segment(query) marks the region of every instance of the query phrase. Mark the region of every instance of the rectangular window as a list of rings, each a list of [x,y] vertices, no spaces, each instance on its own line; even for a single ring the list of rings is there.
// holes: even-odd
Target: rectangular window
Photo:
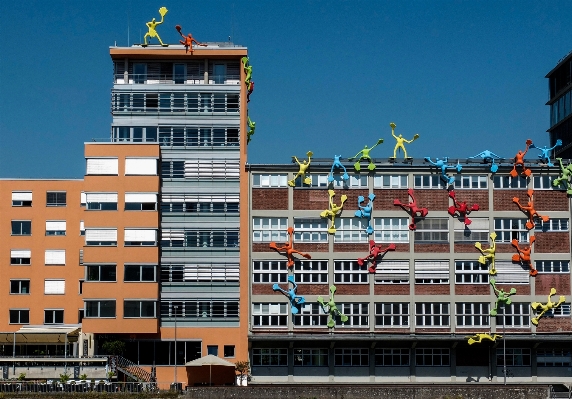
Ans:
[[[569,231],[569,222],[567,218],[552,218],[545,222],[540,220],[536,224],[535,228],[535,232],[556,232]]]
[[[541,261],[535,261],[536,269],[539,273],[569,273],[570,269],[569,264],[571,263],[567,260],[545,260]]]
[[[383,284],[408,284],[410,279],[410,270],[409,261],[385,261],[378,263],[375,274],[375,282]]]
[[[311,180],[310,185],[305,184],[302,178],[298,177],[295,181],[295,187],[300,188],[300,187],[309,188],[309,187],[314,188],[322,187],[323,188],[328,187],[329,184],[328,179],[328,174],[309,174],[305,176],[308,176]]]
[[[529,233],[526,227],[527,219],[494,218],[494,229],[497,235],[496,242],[499,243],[511,243],[513,239],[517,239],[519,242],[526,243],[528,242]]]
[[[493,184],[495,189],[526,189],[528,184],[527,178],[519,176],[515,178],[511,176],[505,176],[495,175],[493,178]]]
[[[31,263],[31,250],[11,250],[10,253],[10,264],[13,265],[30,265]]]
[[[92,229],[88,228],[86,231],[85,238],[86,246],[117,246],[117,229]]]
[[[10,294],[30,294],[30,280],[10,280]]]
[[[334,357],[334,362],[335,366],[369,366],[369,352],[368,348],[335,348]]]
[[[116,193],[86,193],[86,201],[88,210],[117,210],[118,194]]]
[[[448,225],[449,219],[445,218],[427,218],[416,222],[416,229],[414,233],[414,238],[416,242],[437,243],[449,243],[449,227]]]
[[[224,345],[223,350],[223,356],[226,358],[234,358],[235,356],[235,346],[233,345]]]
[[[375,323],[376,327],[409,327],[409,303],[375,303]]]
[[[212,264],[206,263],[204,264],[167,265],[161,265],[161,282],[189,282],[193,283],[202,282],[206,282],[213,283],[213,282],[230,284],[234,285],[238,283],[240,274],[238,263],[214,263]],[[286,281],[286,274],[283,279]],[[144,278],[150,278],[146,276]]]
[[[449,303],[415,303],[416,319],[416,327],[448,327],[450,324],[450,314]]]
[[[156,318],[156,301],[152,300],[129,300],[125,299],[124,302],[124,318]]]
[[[414,264],[415,280],[415,284],[449,284],[449,261],[418,261],[416,260]]]
[[[253,261],[253,274],[252,272],[253,283],[277,283],[281,284],[287,282],[287,277],[288,273],[285,261]]]
[[[553,180],[559,177],[557,176],[559,175],[536,175],[536,173],[533,177],[533,186],[534,190],[549,190],[558,189],[561,187],[554,187],[553,184]]]
[[[187,300],[183,301],[161,302],[161,317],[165,319],[174,317],[197,321],[205,321],[209,322],[214,321],[238,321],[239,315],[239,311],[238,300]]]
[[[487,242],[489,234],[489,218],[470,218],[472,223],[468,226],[461,220],[455,218],[453,219],[454,229],[454,241],[457,242]]]
[[[300,326],[308,328],[309,327],[323,327],[327,325],[328,314],[324,312],[324,311],[321,305],[317,303],[305,303],[300,309],[300,314],[293,316],[293,323],[296,327]]]
[[[253,242],[267,242],[284,243],[288,241],[287,231],[288,225],[288,218],[259,217],[253,217]]]
[[[184,163],[184,179],[201,180],[215,180],[238,181],[240,174],[240,164],[239,159],[225,158],[220,159],[207,159],[185,160]]]
[[[514,302],[509,305],[499,305],[498,314],[497,312],[496,321],[497,327],[503,326],[503,319],[506,327],[523,328],[530,327],[530,303],[514,303]]]
[[[328,260],[303,260],[295,263],[294,269],[295,271],[294,273],[296,277],[296,283],[327,284],[328,282]]]
[[[46,279],[44,282],[44,294],[47,295],[64,295],[65,293],[65,280]]]
[[[118,158],[86,158],[86,175],[118,175]]]
[[[116,269],[116,265],[86,265],[86,281],[97,282],[117,282]]]
[[[32,205],[32,193],[31,191],[19,192],[14,192],[13,190],[12,195],[12,206],[29,207],[33,206]]]
[[[374,175],[374,188],[382,188],[403,189],[408,189],[408,175]]]
[[[337,261],[334,261],[334,266],[335,270],[334,275],[334,283],[338,284],[365,284],[369,283],[369,274],[365,268],[358,265],[357,261],[353,260],[341,260]]]
[[[239,194],[195,194],[187,193],[185,194],[163,194],[161,204],[161,212],[188,213],[200,214],[211,213],[239,213]]]
[[[64,310],[58,309],[45,309],[44,312],[44,324],[63,324],[64,322]]]
[[[374,240],[378,243],[409,243],[409,218],[374,218]]]
[[[479,326],[488,327],[490,324],[489,320],[490,304],[488,303],[456,303],[456,321],[457,327],[474,327]]]
[[[494,277],[497,284],[529,284],[530,275],[529,270],[525,269],[518,263],[514,263],[511,261],[501,261],[497,260],[495,263],[495,267],[498,273]]]
[[[183,247],[206,248],[231,248],[238,249],[239,243],[239,234],[238,230],[215,230],[211,231],[207,230],[191,231],[174,231],[167,229],[163,229],[161,245],[163,247]]]
[[[375,366],[410,366],[410,356],[408,348],[375,348]]]
[[[446,183],[442,180],[441,175],[414,175],[414,189],[442,189],[446,188]]]
[[[328,220],[323,218],[294,218],[294,242],[328,242],[328,235],[327,231],[328,227]]]
[[[157,176],[157,158],[125,158],[125,175],[146,175]]]
[[[572,364],[572,354],[570,349],[537,349],[537,367],[570,367]]]
[[[207,355],[219,356],[218,355],[218,346],[216,345],[208,345],[207,348]]]
[[[46,206],[66,206],[66,192],[47,192],[46,195]]]
[[[286,303],[253,303],[252,306],[253,327],[286,327],[288,323],[288,312]]]
[[[488,265],[479,263],[478,261],[455,261],[455,284],[489,284],[489,274]]]
[[[64,250],[45,250],[45,265],[65,265],[66,263],[66,251]]]
[[[314,366],[312,367],[328,366],[328,349],[298,349],[294,348],[294,366]]]
[[[287,182],[287,174],[253,174],[253,188],[271,188],[284,187],[288,187]]]
[[[66,221],[48,221],[50,220],[46,221],[46,231],[45,235],[47,236],[66,235]]]
[[[124,246],[157,246],[157,230],[153,229],[124,229]]]
[[[454,189],[487,189],[488,185],[487,175],[460,175],[458,173],[455,177]]]
[[[447,348],[415,348],[416,362],[416,366],[450,366],[450,350]]]
[[[497,353],[497,367],[501,367],[504,366],[504,360],[506,357],[506,366],[511,366],[515,367],[522,366],[531,366],[531,350],[528,348],[506,348],[506,352],[503,351],[503,348],[497,348],[496,355]]]
[[[124,282],[156,282],[156,265],[124,265]]]
[[[366,232],[367,225],[367,221],[361,218],[354,217],[352,218],[341,218],[337,217],[335,220],[335,226],[336,230],[334,238],[334,242],[339,243],[368,243],[368,236]]]
[[[31,221],[17,220],[12,220],[11,223],[11,234],[14,235],[23,235],[27,236],[31,235]]]
[[[85,318],[112,318],[116,317],[116,300],[97,300],[93,301],[91,300],[89,301],[85,301]]]
[[[341,327],[349,327],[347,328],[356,327],[369,327],[369,303],[342,303],[337,306],[340,312],[348,317],[348,321],[342,322],[341,317],[336,317],[336,326]]]
[[[551,317],[570,317],[571,313],[571,304],[569,303],[563,303],[557,308],[551,310],[546,313],[546,316]]]
[[[275,349],[269,348],[252,348],[252,366],[263,366],[267,367],[286,366],[288,365],[288,350],[285,348],[279,348]]]
[[[125,193],[125,210],[144,211],[157,211],[157,193]]]
[[[349,179],[343,180],[339,174],[335,173],[334,176],[334,180],[332,184],[334,188],[366,188],[368,187],[368,177],[366,174],[358,175],[349,175]]]
[[[12,324],[29,324],[29,309],[10,309],[9,312],[9,323]]]

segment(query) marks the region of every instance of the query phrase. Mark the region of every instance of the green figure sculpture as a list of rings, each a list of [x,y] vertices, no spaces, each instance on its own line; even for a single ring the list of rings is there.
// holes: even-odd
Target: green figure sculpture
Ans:
[[[556,187],[560,186],[563,183],[565,183],[567,191],[567,194],[572,195],[572,185],[571,181],[572,173],[572,163],[565,167],[563,166],[562,162],[562,158],[556,158],[560,165],[561,173],[559,177],[553,180],[553,186]]]
[[[249,58],[245,56],[241,59],[245,73],[245,81],[244,81],[247,87],[247,89],[250,85],[252,74],[252,67],[249,63]]]
[[[369,163],[368,168],[369,170],[373,170],[375,169],[375,165],[372,160],[369,154],[371,150],[373,150],[376,146],[380,144],[384,141],[383,139],[379,139],[375,145],[370,148],[366,145],[363,150],[359,151],[354,157],[348,158],[349,162],[357,158],[357,162],[354,164],[354,168],[356,172],[359,172],[361,168],[360,161],[363,160],[367,160]]]
[[[341,313],[337,307],[335,302],[334,297],[336,290],[335,284],[329,287],[330,295],[328,302],[324,302],[322,295],[317,298],[317,302],[322,306],[323,311],[329,314],[328,319],[327,326],[332,329],[335,325],[335,317],[339,315],[342,322],[346,322],[349,317]]]
[[[159,9],[159,13],[161,16],[161,21],[157,23],[154,17],[151,21],[146,23],[148,30],[144,37],[144,44],[142,44],[142,47],[146,47],[148,45],[147,40],[149,38],[157,38],[162,47],[167,47],[169,44],[164,44],[156,30],[156,27],[164,22],[164,17],[168,11],[166,7],[162,7]]]
[[[509,305],[513,302],[510,296],[516,294],[516,288],[511,288],[508,293],[501,289],[500,290],[496,288],[496,283],[495,279],[490,279],[490,283],[497,297],[496,303],[494,308],[490,312],[490,316],[496,316],[498,308],[499,302]]]
[[[253,136],[255,132],[256,124],[255,122],[251,121],[250,117],[249,116],[247,121],[249,129],[247,133],[247,144],[249,144],[251,140],[251,136]]]

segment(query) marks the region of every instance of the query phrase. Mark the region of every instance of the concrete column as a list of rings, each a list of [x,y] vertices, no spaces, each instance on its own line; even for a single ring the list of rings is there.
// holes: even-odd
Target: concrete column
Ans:
[[[335,361],[334,356],[335,356],[334,351],[335,353],[334,347],[334,343],[332,342],[328,350],[328,357],[329,377],[329,382],[334,382],[335,365]]]
[[[370,382],[375,382],[375,350],[376,342],[374,341],[371,345],[369,351],[369,368]]]
[[[456,367],[456,349],[457,343],[455,342],[450,350],[450,365],[451,381],[454,382],[456,381],[456,374],[457,376]]]
[[[294,359],[293,342],[290,342],[288,349],[288,382],[293,382],[294,361]]]
[[[532,379],[530,380],[534,383],[538,382],[537,381],[537,349],[535,344],[535,347],[531,348],[531,375]]]
[[[415,349],[416,343],[414,342],[410,350],[410,380],[411,382],[415,382],[416,369],[415,362]]]

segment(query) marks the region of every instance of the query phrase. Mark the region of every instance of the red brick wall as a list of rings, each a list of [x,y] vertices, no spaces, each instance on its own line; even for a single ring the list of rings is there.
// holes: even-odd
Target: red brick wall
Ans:
[[[252,210],[288,210],[288,188],[252,188]]]
[[[535,278],[535,294],[538,295],[547,296],[551,288],[555,288],[557,291],[557,295],[571,295],[570,284],[570,274],[549,274],[539,273]]]
[[[363,257],[367,256],[369,253],[369,244],[367,243],[334,243],[334,252],[358,252],[363,253]]]
[[[329,286],[326,284],[306,284],[298,282],[298,292],[297,290],[298,295],[321,295],[329,298]]]
[[[466,190],[458,189],[455,190],[457,202],[466,202],[469,207],[475,204],[479,204],[479,211],[489,211],[489,205],[488,190],[472,190],[464,189]],[[474,211],[470,213],[470,216],[475,217],[479,217],[478,211]],[[452,200],[451,201],[451,205],[453,205]]]
[[[410,295],[410,284],[374,284],[374,295]]]
[[[515,247],[511,245],[513,244],[504,243],[498,244],[497,242],[496,247],[496,253],[517,253]],[[484,245],[484,243],[483,242],[483,248],[488,250],[489,246],[488,245]],[[537,243],[533,244],[536,245],[536,244]]]
[[[273,291],[273,283],[253,283],[252,286],[252,294],[255,295],[272,295],[270,294],[283,295],[281,293]],[[284,282],[282,289],[286,286]]]
[[[569,211],[568,202],[568,197],[566,191],[546,190],[539,190],[534,192],[533,198],[535,203],[535,206],[539,211],[541,215],[543,211]]]
[[[450,251],[450,244],[446,243],[441,244],[421,243],[414,243],[414,251],[417,253],[449,253]]]
[[[381,210],[401,210],[402,208],[394,205],[394,199],[398,199],[404,203],[409,203],[408,193],[407,189],[375,189],[373,193],[377,196],[374,202],[374,209]],[[401,211],[404,217],[407,214],[403,211]]]
[[[555,332],[572,331],[572,323],[570,317],[542,317],[539,321],[539,323],[536,329],[537,332]]]
[[[377,328],[376,326],[375,331],[375,332],[380,333],[399,334],[406,334],[410,333],[410,329],[400,328]]]
[[[477,253],[476,258],[477,260],[480,253],[473,243],[455,243],[454,246],[454,252],[457,253]],[[482,243],[484,248],[488,248],[485,243]]]
[[[329,245],[326,241],[326,243],[294,243],[294,249],[303,252],[328,252],[329,248]]]
[[[517,291],[515,295],[530,295],[531,291],[531,288],[529,284],[516,284],[512,285],[508,284],[497,284],[496,286],[498,290],[502,289],[506,292],[510,292],[511,288],[516,288],[516,292]],[[520,302],[517,300],[513,299],[513,302]]]
[[[415,284],[415,290],[414,288],[415,295],[450,295],[450,284]]]
[[[419,189],[414,191],[415,198],[417,199],[417,203],[419,207],[428,208],[430,216],[431,211],[447,211],[449,207],[449,202],[448,191],[441,189]]]
[[[329,208],[329,199],[328,190],[324,189],[293,189],[293,210],[318,210],[317,217],[321,211]],[[338,205],[340,195],[343,190],[340,190],[334,198],[334,202]]]
[[[518,205],[513,202],[513,198],[516,197],[521,201],[521,204],[526,204],[528,199],[527,190],[504,190],[498,189],[494,190],[493,205],[495,211],[519,211]]]
[[[534,252],[539,253],[566,253],[570,252],[570,243],[569,232],[540,232],[535,234],[536,240],[534,244]]]
[[[261,243],[257,242],[259,243],[252,243],[252,252],[277,252],[269,247],[269,243]],[[278,245],[285,244],[283,243],[275,243]],[[284,258],[286,259],[285,255]]]
[[[336,284],[336,295],[369,295],[370,291],[370,287],[369,284]]]
[[[492,292],[489,284],[455,284],[455,295],[488,295]]]

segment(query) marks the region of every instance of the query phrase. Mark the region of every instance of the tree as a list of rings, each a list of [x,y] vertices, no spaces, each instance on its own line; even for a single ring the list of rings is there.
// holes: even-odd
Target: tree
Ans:
[[[235,364],[235,369],[238,374],[239,380],[239,385],[241,386],[246,385],[247,382],[251,380],[250,368],[250,364],[249,361],[237,361]]]
[[[122,355],[125,351],[125,342],[118,340],[114,340],[110,341],[107,341],[102,344],[102,348],[107,354],[112,355]]]

